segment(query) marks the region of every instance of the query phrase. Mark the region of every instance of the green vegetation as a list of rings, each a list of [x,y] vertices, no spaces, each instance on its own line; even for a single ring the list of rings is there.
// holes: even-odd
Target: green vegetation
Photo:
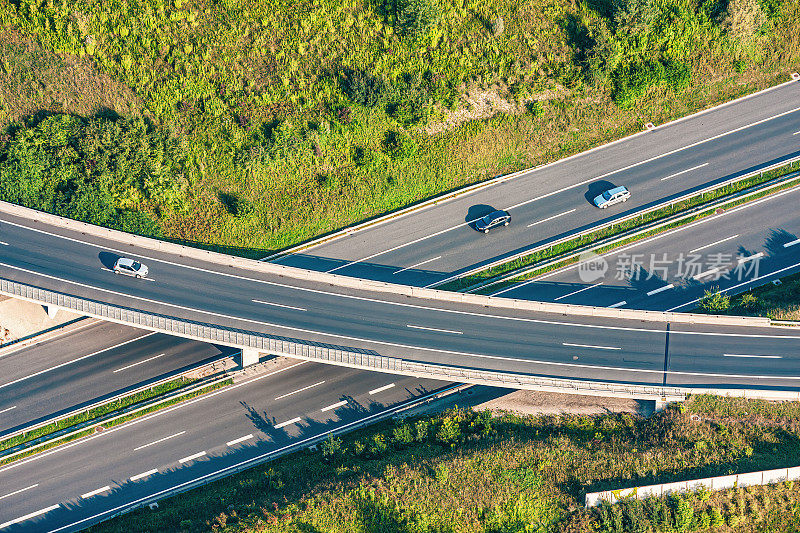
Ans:
[[[12,126],[0,145],[0,199],[79,220],[141,234],[160,236],[160,230],[150,213],[157,217],[161,210],[185,210],[186,183],[182,180],[182,167],[185,157],[179,145],[161,129],[155,128],[142,119],[109,120],[104,118],[86,120],[64,114],[47,117],[24,125]]]
[[[188,380],[180,378],[158,385],[152,388],[105,404],[59,421],[16,436],[11,438],[0,441],[0,451],[12,448],[16,446],[97,418],[147,400],[154,398],[190,384],[197,380]]]
[[[91,528],[93,532],[131,530],[146,531],[385,532],[530,532],[644,531],[648,529],[601,529],[604,515],[627,517],[638,511],[583,510],[583,499],[587,492],[795,465],[798,446],[800,405],[699,396],[647,419],[626,414],[612,414],[594,417],[573,415],[523,416],[456,409],[437,415],[390,421],[344,436],[328,438],[316,453],[304,450],[175,497],[159,501],[160,509],[136,511]],[[685,498],[685,503],[664,501],[659,508],[672,528],[655,531],[698,531],[709,515],[710,526],[721,519],[754,526],[780,519],[793,520],[794,487],[781,486],[770,489]],[[744,502],[744,512],[723,503],[727,500]]]
[[[768,283],[737,295],[714,295],[712,291],[707,291],[705,297],[699,302],[697,311],[715,314],[727,314],[741,316],[759,316],[766,317],[776,320],[800,320],[800,303],[797,298],[800,293],[800,274],[794,274],[780,279],[778,285]]]
[[[126,415],[111,419],[98,426],[49,440],[44,444],[9,457],[0,458],[0,465],[4,465],[79,439],[99,431],[110,428],[140,417],[226,386],[233,383],[233,379],[227,379],[187,393],[177,395],[163,402],[159,402]],[[3,441],[4,449],[54,433],[59,430],[78,425],[82,422],[88,422],[94,419],[98,419],[104,415],[112,415],[117,411],[154,399],[171,391],[182,387],[187,381],[175,380],[176,387],[165,383],[163,389],[155,388],[158,394],[140,393],[131,397],[134,401],[129,401],[125,398],[97,408],[88,412],[16,437]]]
[[[615,236],[658,221],[746,189],[784,175],[790,174],[795,164],[790,165],[723,187],[688,200],[683,201],[607,228],[585,234],[570,240],[449,282],[436,288],[456,291],[465,289],[520,270],[522,271],[518,276],[486,285],[475,291],[479,294],[490,294],[512,285],[578,262],[578,257],[563,260],[541,268],[535,268],[536,264],[545,262],[584,248],[603,239]],[[592,249],[593,252],[600,254],[669,230],[688,224],[716,213],[716,209],[710,208],[692,215],[629,238],[622,239],[618,242]],[[792,187],[800,186],[800,179],[790,179],[780,185],[770,189],[752,194],[726,204],[726,210],[734,207]],[[533,265],[533,270],[526,269]]]
[[[16,123],[41,111],[81,115],[83,124],[94,124],[111,109],[124,118],[106,121],[124,129],[145,119],[148,140],[138,161],[145,162],[149,180],[121,172],[101,177],[83,169],[66,179],[58,205],[41,205],[66,214],[145,233],[159,231],[167,238],[218,245],[233,253],[260,255],[490,176],[543,163],[640,129],[644,121],[658,123],[783,80],[799,64],[798,0],[639,0],[560,2],[553,0],[367,0],[212,2],[177,0],[44,2],[0,0],[0,120],[14,136]],[[89,190],[100,195],[102,206],[90,209],[80,203]],[[166,131],[177,140],[178,157],[165,145]],[[33,118],[22,129],[39,127]],[[166,173],[152,177],[160,165]]]

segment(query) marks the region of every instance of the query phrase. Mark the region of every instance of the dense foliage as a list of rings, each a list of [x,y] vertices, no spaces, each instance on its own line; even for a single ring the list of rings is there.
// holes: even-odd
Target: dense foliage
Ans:
[[[187,174],[196,185],[187,211],[161,219],[168,236],[269,249],[278,248],[492,175],[535,165],[640,128],[643,122],[660,121],[785,78],[787,69],[795,69],[800,49],[798,0],[452,0],[321,0],[313,3],[275,0],[204,2],[200,0],[86,0],[70,1],[0,0],[0,27],[21,29],[48,50],[91,64],[131,92],[105,96],[107,105],[145,116],[186,140]],[[0,85],[18,84],[47,71],[0,49]],[[26,106],[2,103],[5,98],[47,100],[47,91],[32,86],[26,94],[0,93],[0,122],[19,119],[9,112]],[[53,98],[51,109],[71,110],[73,92]]]
[[[157,217],[162,210],[184,209],[187,184],[181,175],[185,157],[179,144],[162,129],[153,127],[141,119],[118,119],[95,118],[88,120],[63,114],[50,116],[31,124],[13,126],[0,147],[0,199],[75,219],[146,235],[160,235]]]
[[[136,529],[140,531],[312,532],[485,533],[559,532],[736,531],[732,529],[708,529],[720,524],[781,532],[768,524],[797,522],[793,510],[800,495],[800,486],[784,485],[756,491],[732,491],[590,509],[583,508],[585,492],[589,492],[797,465],[800,405],[701,396],[647,418],[627,414],[534,416],[502,415],[456,408],[441,414],[387,422],[340,437],[328,438],[317,451],[302,451],[161,503],[158,511],[141,510],[92,528],[92,532]]]

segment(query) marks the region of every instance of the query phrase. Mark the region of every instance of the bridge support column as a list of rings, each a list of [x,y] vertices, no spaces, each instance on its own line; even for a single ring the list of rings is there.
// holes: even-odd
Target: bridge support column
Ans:
[[[241,363],[242,367],[246,367],[255,364],[259,362],[260,354],[257,350],[253,349],[243,349],[241,356]]]
[[[60,308],[58,306],[50,305],[43,305],[43,307],[47,314],[50,319],[54,319],[57,313]]]
[[[666,398],[660,398],[662,399],[658,399],[654,400],[654,412],[659,412],[664,410],[668,404],[669,403]]]

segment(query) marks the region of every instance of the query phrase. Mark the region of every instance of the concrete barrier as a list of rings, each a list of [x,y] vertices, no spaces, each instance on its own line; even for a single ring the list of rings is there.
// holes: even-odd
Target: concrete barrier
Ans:
[[[800,467],[784,468],[730,475],[653,485],[634,487],[596,492],[586,494],[585,499],[586,508],[598,505],[604,500],[612,504],[626,498],[633,498],[642,499],[652,496],[666,496],[670,494],[698,490],[702,488],[716,491],[740,487],[771,484],[789,480],[795,480],[800,479]]]
[[[219,265],[302,280],[308,280],[335,286],[396,294],[403,294],[436,301],[463,302],[465,294],[362,279],[253,260],[135,235],[65,218],[5,202],[0,202],[0,212],[106,239],[119,243],[210,262]],[[741,317],[604,308],[522,300],[516,300],[512,307],[522,311],[540,312],[576,316],[589,316],[662,322],[686,322],[694,324],[770,327],[770,319],[758,317]],[[469,303],[486,307],[509,308],[508,300],[500,297],[470,294]]]

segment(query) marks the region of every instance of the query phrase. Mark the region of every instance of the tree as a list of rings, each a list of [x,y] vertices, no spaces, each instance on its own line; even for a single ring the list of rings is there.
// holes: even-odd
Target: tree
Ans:
[[[398,34],[411,40],[416,41],[427,35],[433,26],[438,23],[440,16],[438,7],[435,3],[435,0],[397,0],[395,7],[396,11],[395,28]]]

